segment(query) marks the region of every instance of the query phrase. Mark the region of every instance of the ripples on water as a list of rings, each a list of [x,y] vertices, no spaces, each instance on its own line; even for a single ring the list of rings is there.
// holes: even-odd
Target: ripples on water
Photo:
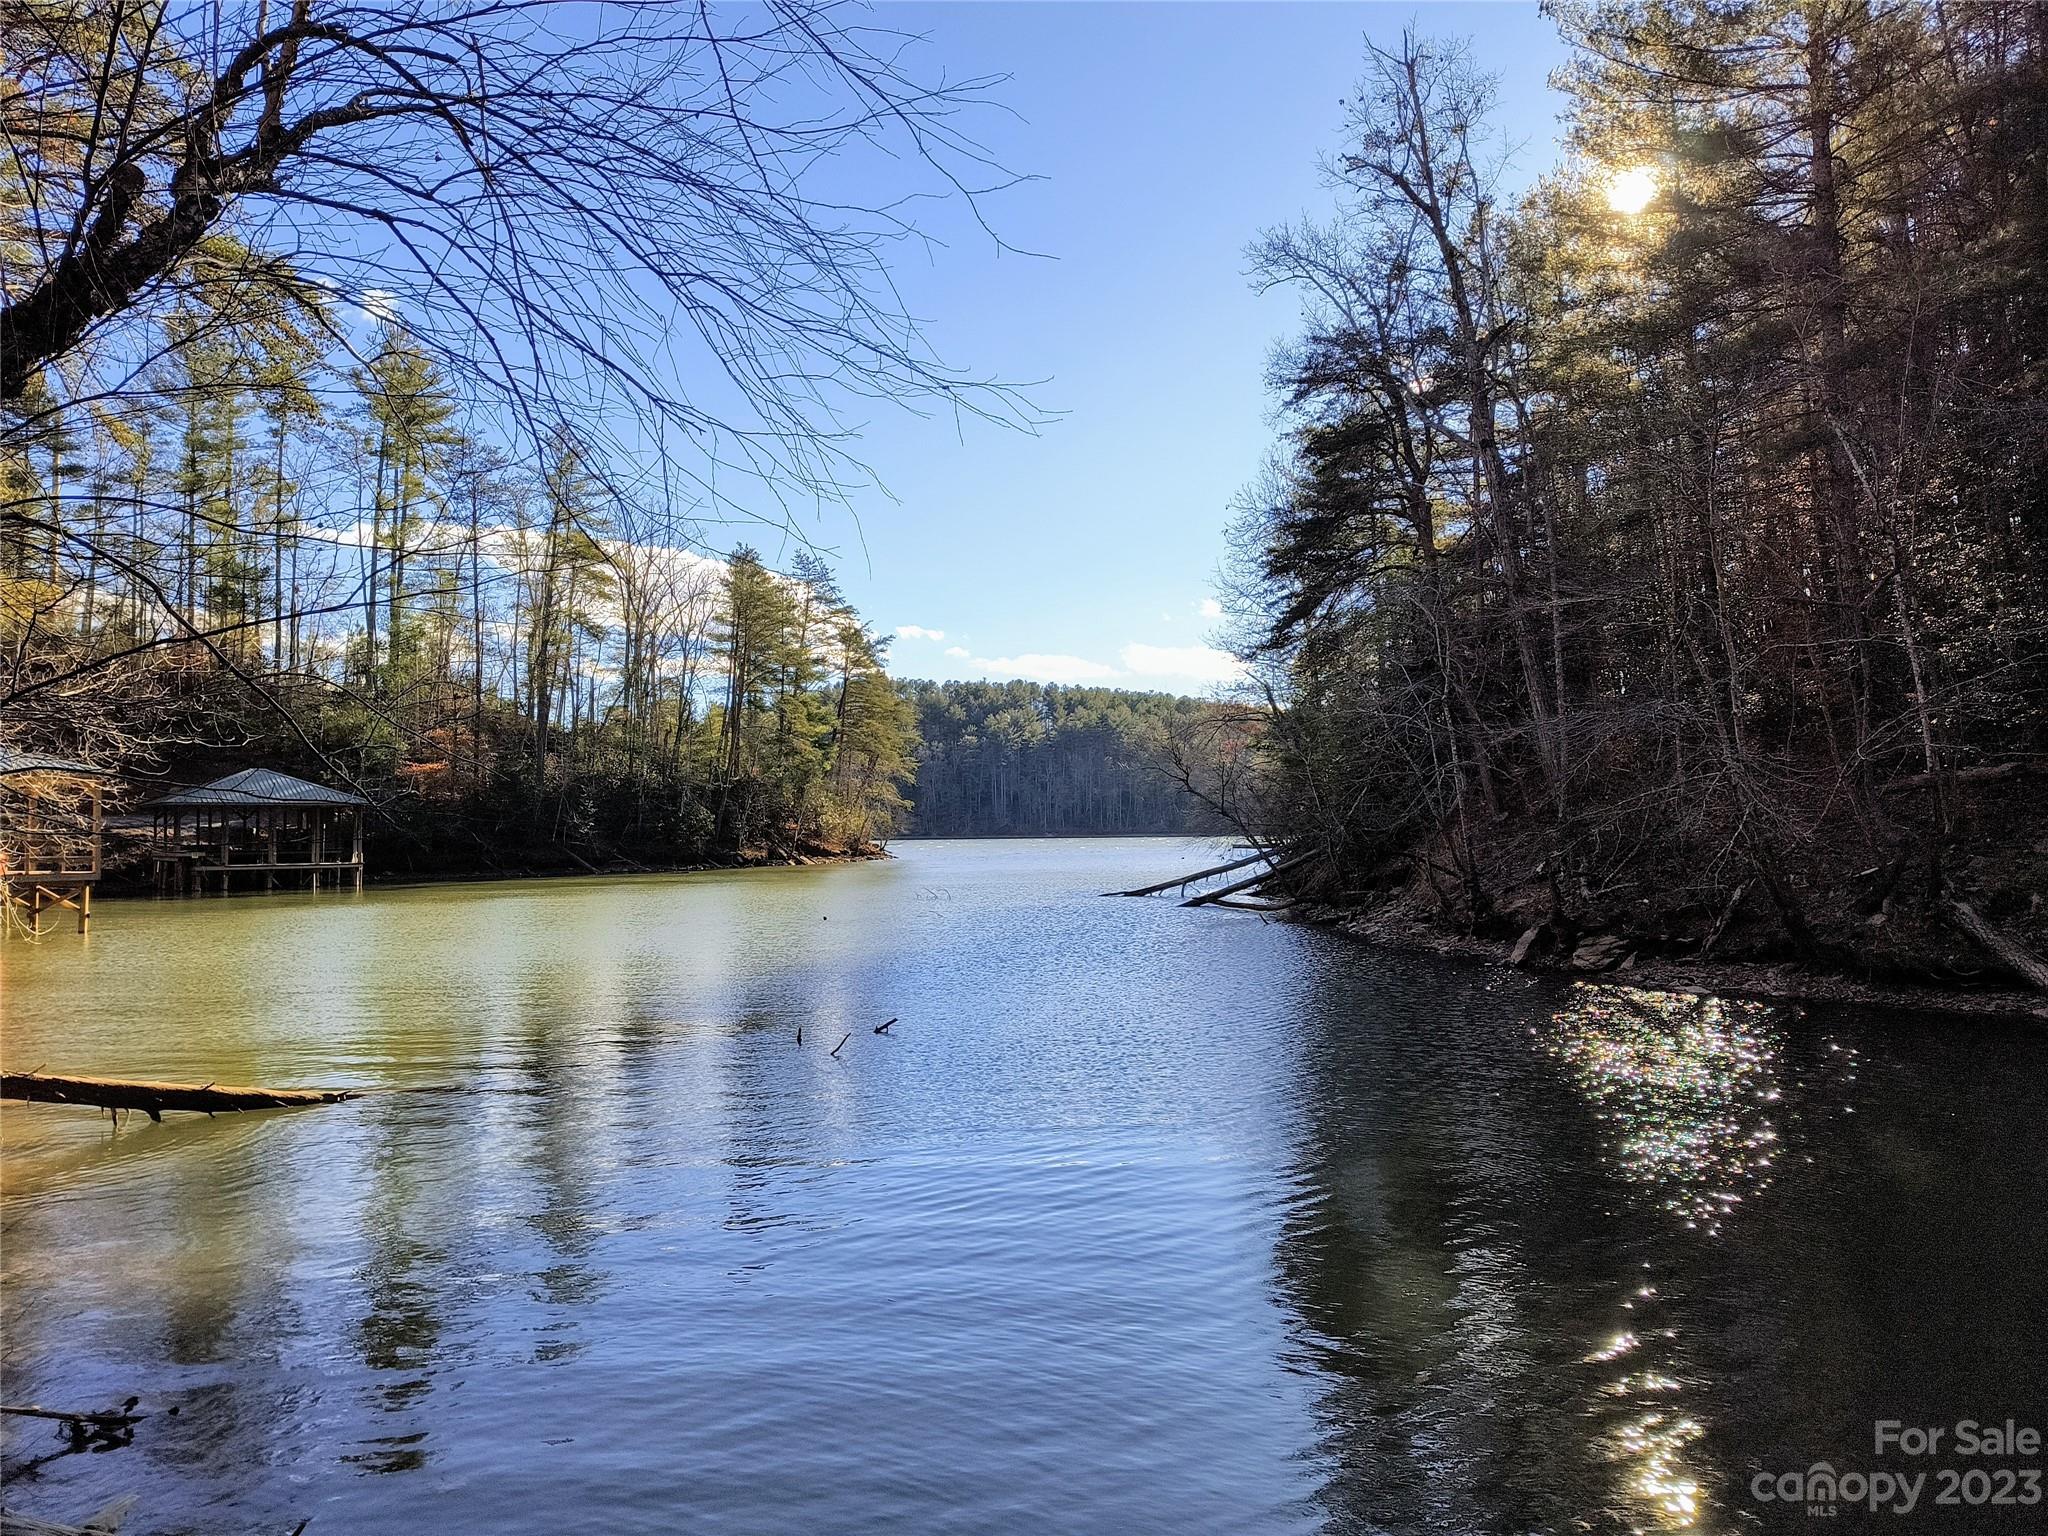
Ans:
[[[1574,985],[1365,951],[1328,935],[1094,893],[1200,862],[1206,848],[1145,841],[907,845],[892,864],[781,872],[108,907],[94,937],[8,951],[0,1017],[6,1061],[145,1075],[419,1088],[316,1111],[109,1127],[80,1111],[10,1106],[1,1117],[7,1399],[181,1406],[114,1453],[60,1457],[12,1480],[9,1505],[75,1519],[118,1491],[144,1495],[141,1530],[330,1530],[1464,1532],[1807,1529],[1805,1517],[1746,1497],[1755,1470],[1870,1463],[1872,1420],[2047,1419],[2041,1041],[2020,1027],[1891,1019]],[[10,1426],[5,1465],[17,1471],[55,1442]]]

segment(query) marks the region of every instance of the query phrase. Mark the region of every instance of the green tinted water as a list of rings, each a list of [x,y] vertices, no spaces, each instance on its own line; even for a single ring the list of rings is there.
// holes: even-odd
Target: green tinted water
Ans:
[[[367,1531],[1571,1531],[1808,1529],[1806,1514],[1752,1494],[1758,1472],[1874,1466],[1872,1421],[2047,1420],[2046,1042],[2027,1028],[1676,999],[1372,952],[1325,934],[1097,893],[1207,861],[1195,843],[1098,841],[905,844],[890,863],[745,873],[102,906],[94,934],[5,950],[0,1049],[9,1067],[397,1090],[328,1109],[111,1126],[84,1110],[9,1105],[1,1115],[5,1398],[97,1407],[138,1393],[153,1414],[121,1450],[68,1456],[46,1425],[7,1427],[8,1506],[74,1520],[118,1492],[143,1496],[132,1530]],[[2029,1509],[1935,1509],[1928,1489],[1915,1529],[2028,1529]]]

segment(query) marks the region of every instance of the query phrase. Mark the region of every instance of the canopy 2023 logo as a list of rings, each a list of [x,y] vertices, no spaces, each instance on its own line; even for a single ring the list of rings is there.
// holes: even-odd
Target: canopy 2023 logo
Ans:
[[[1751,1478],[1748,1492],[1757,1503],[1802,1506],[1810,1516],[1833,1516],[1845,1508],[1862,1508],[1873,1514],[1909,1515],[1924,1505],[1987,1508],[2039,1506],[2043,1500],[2043,1471],[2039,1465],[2012,1465],[2015,1458],[2037,1456],[2043,1447],[2041,1430],[2009,1419],[1993,1424],[1965,1418],[1951,1425],[1909,1425],[1897,1420],[1879,1420],[1873,1427],[1874,1450],[1878,1456],[1905,1458],[1905,1466],[1838,1470],[1827,1461],[1780,1473],[1760,1471]],[[1989,1464],[1955,1465],[1958,1460]]]

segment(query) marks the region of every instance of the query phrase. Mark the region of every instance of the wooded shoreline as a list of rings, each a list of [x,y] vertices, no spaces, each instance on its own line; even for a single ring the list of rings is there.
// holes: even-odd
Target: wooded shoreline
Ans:
[[[1836,968],[1711,957],[1650,957],[1636,959],[1624,969],[1578,973],[1556,967],[1527,971],[1528,975],[1735,999],[1879,1006],[1922,1014],[2048,1021],[2048,998],[2015,989],[1863,979]],[[1513,967],[1514,943],[1457,932],[1385,910],[1300,903],[1274,915],[1277,920],[1332,930],[1367,945],[1461,961]]]
[[[1366,943],[1443,958],[1492,962],[1537,975],[1731,998],[1877,1005],[1928,1013],[2048,1020],[2048,989],[2042,989],[2023,949],[2017,966],[2006,958],[2014,946],[1967,903],[1958,902],[1958,926],[1972,933],[2015,982],[2036,983],[2033,987],[1976,985],[1974,979],[1933,972],[1922,977],[1886,975],[1875,957],[1860,977],[1854,969],[1855,953],[1839,948],[1806,961],[1773,955],[1713,953],[1741,903],[1740,891],[1692,953],[1672,953],[1673,936],[1616,925],[1581,931],[1551,920],[1522,929],[1511,943],[1501,934],[1457,929],[1414,902],[1393,898],[1373,904],[1317,898],[1286,877],[1315,862],[1317,854],[1268,850],[1191,873],[1104,895],[1145,898],[1168,892],[1184,907],[1216,906],[1334,930]],[[1272,861],[1267,869],[1223,884],[1190,889],[1263,859]],[[1243,891],[1244,901],[1223,899]]]
[[[1529,970],[1533,974],[1734,998],[1878,1005],[1922,1013],[2048,1020],[2048,998],[2015,989],[1858,977],[1844,968],[1735,957],[1668,957],[1636,955],[1650,941],[1622,934],[1627,968],[1579,973],[1557,966]],[[1514,942],[1464,933],[1388,907],[1347,906],[1300,900],[1271,910],[1272,919],[1332,930],[1370,945],[1449,959],[1511,965]],[[561,881],[634,876],[666,876],[848,864],[895,858],[884,844],[861,849],[805,856],[801,861],[782,857],[677,865],[607,864],[585,869],[517,869],[494,872],[407,873],[399,878],[372,879],[380,890],[517,881]],[[1000,834],[969,838],[900,837],[892,841],[1024,841],[1023,835]],[[113,887],[105,894],[121,901],[148,895],[141,887]],[[1187,834],[1121,834],[1148,840],[1184,840]],[[1100,834],[1045,834],[1047,840],[1070,841]]]
[[[1251,834],[1321,856],[1287,894],[1330,906],[1347,927],[1578,975],[1718,977],[1785,996],[1872,986],[1971,1000],[2010,985],[2048,989],[2048,396],[2042,389],[2047,163],[2048,10],[1995,0],[1962,8],[1555,6],[1570,63],[1558,73],[1573,152],[1523,197],[1502,199],[1499,100],[1453,48],[1411,34],[1369,56],[1329,166],[1332,206],[1267,231],[1251,254],[1257,282],[1301,295],[1300,327],[1275,356],[1276,464],[1245,501],[1227,582],[1240,650],[1270,708],[1252,773],[1195,775]]]

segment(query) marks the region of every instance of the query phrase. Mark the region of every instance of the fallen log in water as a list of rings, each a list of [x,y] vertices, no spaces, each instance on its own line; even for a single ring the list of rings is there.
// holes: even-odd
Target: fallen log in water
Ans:
[[[1275,864],[1269,869],[1258,874],[1198,895],[1183,902],[1183,906],[1193,907],[1213,903],[1242,891],[1260,886],[1287,871],[1306,863],[1317,856],[1313,851],[1292,856]]]
[[[1149,896],[1176,887],[1183,887],[1196,881],[1232,871],[1266,859],[1270,856],[1266,851],[1259,851],[1244,857],[1183,876],[1128,890],[1104,894],[1133,897]]]
[[[199,1085],[70,1076],[33,1072],[0,1074],[0,1098],[83,1105],[102,1109],[140,1111],[156,1122],[169,1110],[215,1113],[336,1103],[360,1097],[357,1091],[232,1086],[215,1083]]]

